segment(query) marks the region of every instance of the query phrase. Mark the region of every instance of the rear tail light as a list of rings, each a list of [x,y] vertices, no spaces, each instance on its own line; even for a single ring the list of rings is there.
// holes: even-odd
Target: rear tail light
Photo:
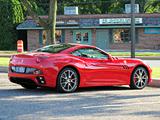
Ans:
[[[37,75],[42,74],[42,71],[38,69],[34,68],[26,68],[26,73],[29,74],[33,74]]]
[[[17,73],[30,74],[32,74],[39,75],[44,73],[40,70],[35,68],[26,67],[18,66],[11,66],[10,68],[12,72]]]

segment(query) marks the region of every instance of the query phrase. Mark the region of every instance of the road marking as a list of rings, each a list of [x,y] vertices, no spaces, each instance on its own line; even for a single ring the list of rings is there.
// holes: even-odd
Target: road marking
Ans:
[[[137,103],[123,104],[114,104],[110,105],[112,104],[108,105],[104,105],[90,106],[85,106],[81,108],[85,109],[89,109],[96,108],[111,107],[123,107],[127,106],[140,105],[147,105],[156,104],[160,104],[160,102],[140,102],[142,103]]]

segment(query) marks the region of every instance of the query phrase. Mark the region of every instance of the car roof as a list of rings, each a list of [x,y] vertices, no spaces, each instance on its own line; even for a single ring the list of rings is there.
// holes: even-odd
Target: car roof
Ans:
[[[85,44],[75,43],[66,43],[68,44],[76,46],[84,46],[93,47],[93,46]]]
[[[83,48],[97,48],[94,46],[84,44],[74,43],[65,43],[68,44],[73,45],[73,47],[67,49],[61,52],[62,53],[70,53],[78,49]]]

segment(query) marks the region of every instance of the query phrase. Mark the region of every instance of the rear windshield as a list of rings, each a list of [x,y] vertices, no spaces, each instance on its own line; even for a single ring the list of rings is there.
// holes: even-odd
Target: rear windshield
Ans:
[[[56,45],[51,45],[43,47],[44,48],[40,48],[34,51],[38,52],[42,52],[53,53],[58,53],[71,47],[73,47],[73,45],[67,44],[54,44]]]

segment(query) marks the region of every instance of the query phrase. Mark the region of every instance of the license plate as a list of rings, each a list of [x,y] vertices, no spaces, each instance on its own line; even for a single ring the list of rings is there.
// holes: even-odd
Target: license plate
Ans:
[[[25,67],[15,67],[15,72],[20,73],[24,73],[25,71]]]

